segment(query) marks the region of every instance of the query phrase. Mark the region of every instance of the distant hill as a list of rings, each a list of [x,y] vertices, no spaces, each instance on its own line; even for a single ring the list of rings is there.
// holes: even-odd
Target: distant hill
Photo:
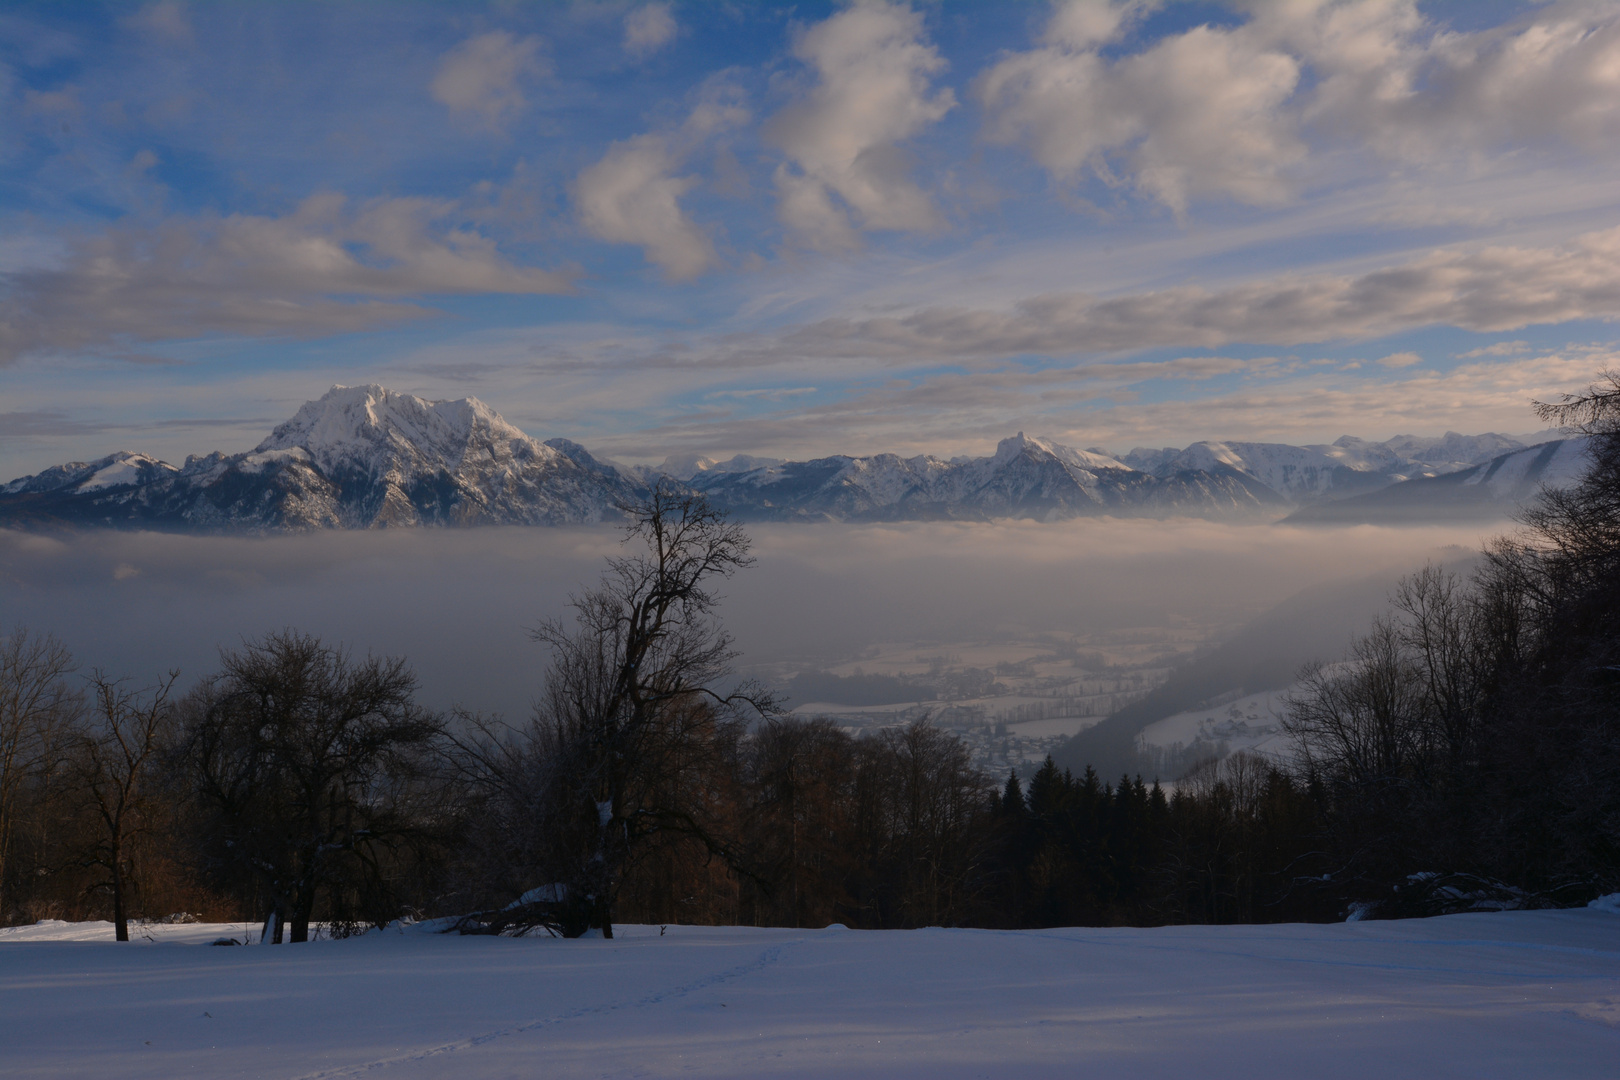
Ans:
[[[1401,574],[1389,573],[1323,584],[1306,589],[1250,622],[1225,642],[1178,667],[1166,682],[1143,698],[1073,737],[1053,755],[1057,764],[1079,773],[1089,764],[1106,779],[1150,770],[1136,750],[1136,736],[1150,724],[1183,711],[1200,708],[1213,699],[1288,687],[1306,663],[1341,659],[1354,636],[1365,631],[1383,610]],[[1458,564],[1471,564],[1474,556],[1459,554]]]

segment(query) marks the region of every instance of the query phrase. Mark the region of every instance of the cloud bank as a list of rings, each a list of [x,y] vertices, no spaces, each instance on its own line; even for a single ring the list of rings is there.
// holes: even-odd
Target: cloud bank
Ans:
[[[28,355],[77,350],[100,352],[146,343],[191,339],[204,334],[302,337],[367,329],[422,317],[431,311],[411,298],[439,295],[550,294],[572,291],[573,274],[518,265],[503,256],[491,238],[467,226],[456,201],[418,198],[381,198],[355,204],[335,193],[306,198],[293,212],[281,217],[242,214],[168,218],[152,225],[128,225],[76,241],[59,265],[18,270],[5,276],[5,293],[0,302],[0,366]]]
[[[882,359],[930,356],[985,358],[1034,354],[1068,356],[1176,346],[1216,347],[1237,342],[1265,345],[1299,345],[1339,339],[1370,338],[1417,327],[1441,325],[1476,331],[1502,331],[1579,319],[1620,317],[1620,228],[1584,235],[1558,248],[1491,247],[1439,250],[1406,263],[1358,275],[1282,275],[1221,289],[1190,286],[1105,298],[1075,293],[1032,297],[1005,311],[934,307],[898,317],[824,320],[783,335],[783,347],[836,354],[857,350]]]

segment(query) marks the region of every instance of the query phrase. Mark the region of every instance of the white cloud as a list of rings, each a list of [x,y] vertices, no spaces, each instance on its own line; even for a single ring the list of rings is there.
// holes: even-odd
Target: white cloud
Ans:
[[[661,267],[669,279],[677,281],[693,278],[708,268],[714,260],[713,245],[706,233],[694,224],[679,205],[679,197],[698,181],[694,178],[669,175],[679,164],[665,137],[647,134],[613,144],[601,160],[581,172],[575,185],[575,200],[583,226],[595,237],[611,242],[643,245],[647,259]]]
[[[672,131],[644,134],[612,144],[604,156],[579,174],[572,191],[582,226],[597,239],[643,246],[646,258],[660,267],[670,281],[689,280],[713,266],[716,251],[707,232],[691,220],[680,204],[680,197],[698,182],[698,177],[674,175],[690,153],[707,139],[747,121],[749,114],[739,90],[718,77],[699,90],[698,100],[683,125]]]
[[[125,21],[133,29],[183,45],[190,45],[193,41],[193,31],[187,11],[177,0],[161,0],[142,7],[139,11],[127,17]]]
[[[339,195],[317,195],[283,218],[237,214],[221,217],[170,218],[155,225],[121,227],[74,244],[56,266],[21,270],[8,275],[0,313],[0,364],[28,355],[79,351],[126,351],[129,343],[188,339],[210,334],[304,336],[359,330],[431,313],[409,298],[450,294],[538,294],[570,291],[569,274],[511,264],[488,237],[458,224],[458,204],[438,199],[378,199],[351,207]]]
[[[1456,354],[1458,359],[1474,359],[1484,357],[1490,357],[1513,356],[1530,351],[1530,344],[1525,341],[1502,342]]]
[[[1254,28],[1309,63],[1318,81],[1303,109],[1308,120],[1325,131],[1354,134],[1385,156],[1421,162],[1460,154],[1489,153],[1560,142],[1609,156],[1620,133],[1620,12],[1612,5],[1554,5],[1524,21],[1481,31],[1451,32],[1427,23],[1412,0],[1366,0],[1360,3],[1255,4]]]
[[[859,242],[849,214],[858,228],[909,231],[937,228],[938,214],[929,195],[910,178],[907,160],[897,145],[942,118],[956,103],[950,89],[931,91],[930,78],[946,65],[934,47],[923,40],[922,16],[905,6],[877,0],[864,0],[799,34],[793,53],[816,72],[817,82],[802,99],[777,114],[769,125],[768,136],[792,161],[778,168],[779,218],[809,246],[831,250],[850,248]]]
[[[1402,369],[1422,363],[1423,357],[1414,352],[1405,351],[1384,356],[1375,362],[1387,368]]]
[[[485,127],[495,130],[527,106],[521,84],[526,80],[545,76],[550,68],[540,53],[541,41],[534,37],[518,38],[506,31],[494,31],[470,38],[446,53],[429,87],[434,98],[454,111],[477,115]]]
[[[543,339],[523,338],[502,368],[544,371],[550,377],[612,373],[620,384],[626,371],[651,380],[660,372],[679,373],[679,379],[728,379],[743,371],[770,371],[783,382],[814,371],[822,386],[870,377],[877,371],[932,370],[947,365],[981,372],[1014,361],[1035,386],[1051,363],[1021,358],[1086,358],[1153,348],[1223,348],[1237,344],[1291,348],[1318,342],[1370,340],[1433,325],[1497,334],[1521,328],[1580,320],[1620,321],[1620,227],[1548,247],[1464,246],[1436,249],[1410,259],[1358,274],[1280,272],[1220,287],[1188,285],[1099,296],[1076,291],[1032,295],[1001,305],[895,303],[881,292],[869,296],[882,316],[842,315],[781,325],[786,308],[768,308],[775,330],[636,335],[614,328],[587,328],[564,342],[552,328]],[[1143,368],[1143,378],[1214,376],[1256,371],[1284,360],[1195,357]],[[1087,380],[1124,374],[1126,366],[1111,362],[1088,369]],[[1387,375],[1386,369],[1369,361],[1364,368]]]
[[[1556,5],[1505,27],[1454,32],[1427,21],[1412,0],[1242,0],[1251,17],[1236,27],[1199,26],[1116,56],[1145,5],[1072,0],[1056,9],[1037,48],[1006,55],[977,78],[975,89],[987,112],[986,135],[994,142],[1022,145],[1055,178],[1068,183],[1088,169],[1111,184],[1117,176],[1181,213],[1193,197],[1219,195],[1262,206],[1289,197],[1302,181],[1307,148],[1366,147],[1382,158],[1418,164],[1484,161],[1528,148],[1559,145],[1610,158],[1620,144],[1620,10],[1608,5]],[[1392,211],[1399,220],[1419,214],[1429,223],[1456,217],[1458,211],[1420,207]]]
[[[1107,177],[1122,168],[1136,185],[1181,214],[1194,194],[1222,194],[1252,204],[1276,203],[1290,192],[1285,170],[1303,157],[1304,148],[1278,107],[1293,94],[1301,73],[1297,60],[1273,48],[1250,25],[1228,30],[1204,26],[1165,38],[1144,51],[1110,60],[1100,50],[1119,37],[1140,5],[1105,5],[1075,0],[1054,13],[1042,48],[1007,56],[977,79],[975,90],[989,114],[988,135],[994,142],[1027,144],[1034,158],[1056,178],[1069,180],[1088,167]]]
[[[678,27],[668,3],[651,3],[627,13],[624,22],[624,49],[634,56],[646,56],[660,49],[675,37]]]

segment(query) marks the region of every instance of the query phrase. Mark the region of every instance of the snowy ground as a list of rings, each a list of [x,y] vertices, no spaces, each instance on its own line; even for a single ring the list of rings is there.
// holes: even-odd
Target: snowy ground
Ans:
[[[1465,915],[1439,919],[1312,926],[881,932],[682,928],[628,927],[615,940],[483,939],[394,932],[300,946],[213,948],[200,944],[242,927],[157,927],[153,941],[116,945],[106,924],[52,924],[0,932],[0,1072],[7,1077],[371,1077],[845,1077],[1423,1077],[1614,1077],[1620,1074],[1620,913],[1579,910]]]
[[[1294,752],[1292,740],[1281,731],[1288,695],[1302,692],[1303,686],[1296,684],[1286,689],[1257,693],[1202,709],[1179,713],[1148,725],[1139,735],[1139,742],[1145,746],[1162,748],[1204,745],[1214,748],[1224,744],[1227,753],[1251,751],[1279,758],[1290,758]]]

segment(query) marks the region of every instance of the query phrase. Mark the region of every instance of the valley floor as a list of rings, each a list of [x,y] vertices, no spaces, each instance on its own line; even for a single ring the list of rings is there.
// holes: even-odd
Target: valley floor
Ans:
[[[0,1070],[8,1077],[484,1078],[489,1077],[1263,1077],[1614,1077],[1620,1067],[1620,913],[1587,909],[1340,924],[1128,929],[853,931],[625,926],[613,941],[464,938],[395,930],[301,946],[212,948],[202,943],[244,931],[242,925],[155,927],[144,941],[115,945],[108,924],[46,924],[0,931]]]

